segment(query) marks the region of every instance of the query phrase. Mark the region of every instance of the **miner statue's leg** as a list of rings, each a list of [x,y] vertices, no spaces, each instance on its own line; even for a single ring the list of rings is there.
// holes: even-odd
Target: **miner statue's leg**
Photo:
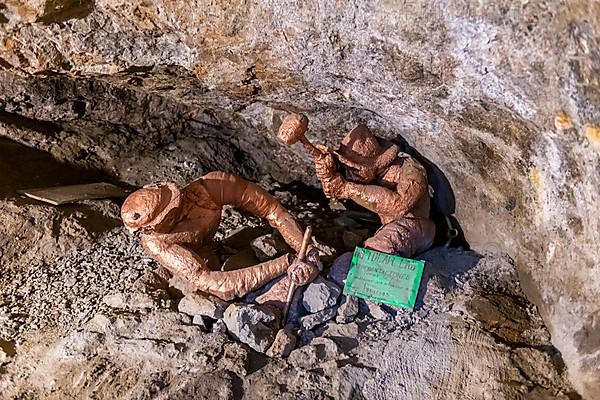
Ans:
[[[366,240],[364,244],[366,248],[389,254],[393,254],[409,258],[427,249],[432,245],[435,232],[435,225],[429,219],[411,218],[400,218],[384,225],[370,238]]]

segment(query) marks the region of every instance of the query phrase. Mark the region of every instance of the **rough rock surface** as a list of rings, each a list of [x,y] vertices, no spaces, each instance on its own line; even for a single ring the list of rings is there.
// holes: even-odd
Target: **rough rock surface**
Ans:
[[[291,328],[286,327],[278,331],[275,337],[274,341],[266,353],[268,357],[287,357],[295,347],[297,340],[296,336]]]
[[[332,147],[355,121],[367,121],[381,135],[401,134],[447,175],[456,195],[456,212],[468,238],[478,251],[506,251],[516,260],[527,296],[538,305],[578,391],[588,399],[600,397],[599,323],[600,293],[598,208],[600,142],[599,3],[594,1],[424,1],[402,2],[356,0],[348,2],[315,1],[308,4],[262,0],[252,3],[168,1],[43,1],[5,1],[0,9],[0,134],[82,166],[100,169],[134,185],[165,178],[181,183],[211,169],[223,169],[257,179],[269,173],[283,181],[299,178],[314,184],[307,154],[297,146],[285,148],[272,137],[286,110],[307,112],[312,121],[309,136]],[[47,261],[61,247],[76,247],[91,239],[78,233],[84,225],[76,212],[40,208],[33,204],[19,209],[9,202],[0,207],[18,221],[3,227],[1,241],[7,242],[12,228],[23,225],[30,235],[1,255],[2,261],[39,255]],[[104,293],[85,293],[67,299],[77,311]],[[59,271],[47,273],[37,258],[28,268],[50,283]],[[46,226],[31,223],[40,214],[51,215],[57,223]],[[115,287],[132,280],[113,271]],[[50,235],[57,228],[65,235]],[[74,263],[70,271],[82,269]]]
[[[335,306],[341,293],[341,289],[336,284],[318,276],[315,280],[308,284],[303,294],[302,303],[306,310],[311,313],[317,313],[327,308]]]
[[[191,316],[206,316],[215,319],[223,318],[224,312],[228,306],[227,302],[213,296],[196,293],[190,293],[181,299],[178,305],[178,310]]]
[[[195,325],[188,314],[176,311],[166,301],[158,301],[155,307],[147,307],[147,303],[137,310],[123,308],[121,302],[113,302],[114,309],[102,304],[103,296],[89,298],[92,314],[78,322],[39,330],[27,325],[14,338],[24,339],[17,347],[0,339],[0,346],[8,357],[0,369],[0,392],[3,398],[126,398],[130,399],[169,398],[229,399],[233,398],[346,399],[408,398],[479,399],[488,396],[503,398],[536,398],[565,400],[576,397],[566,380],[566,371],[534,306],[526,301],[519,289],[515,268],[508,258],[458,250],[441,248],[422,254],[428,266],[423,282],[418,310],[414,312],[398,309],[393,320],[377,320],[366,314],[359,314],[353,323],[340,324],[329,322],[301,335],[306,339],[285,359],[278,357],[268,359],[229,337],[225,322],[218,320],[211,327]],[[157,279],[161,272],[148,273],[151,263],[143,276],[122,290],[123,298],[141,293],[160,299],[167,293],[176,293],[164,287],[165,278]],[[68,288],[58,287],[59,293],[93,289],[99,293],[115,291],[107,269],[94,269],[96,276],[94,285],[80,279]],[[103,248],[127,237],[121,228],[98,238],[95,248]],[[116,271],[138,263],[135,258],[108,259]],[[58,306],[59,315],[72,313],[70,309]],[[35,282],[36,276],[23,275],[24,282]],[[92,251],[82,255],[98,264]],[[283,355],[291,349],[291,345],[281,351]],[[8,311],[16,306],[8,302]],[[52,260],[59,267],[62,260]],[[7,287],[9,294],[16,289]]]
[[[338,306],[336,320],[339,323],[346,323],[351,322],[355,318],[359,311],[359,300],[357,297],[351,296],[342,295],[339,307]]]
[[[272,344],[276,336],[279,319],[272,309],[268,306],[264,306],[237,304],[231,304],[225,311],[223,319],[230,334],[235,338],[258,352],[265,353]]]
[[[330,320],[336,316],[337,311],[337,307],[329,307],[314,313],[305,316],[300,319],[300,326],[305,330],[310,330],[321,324]]]

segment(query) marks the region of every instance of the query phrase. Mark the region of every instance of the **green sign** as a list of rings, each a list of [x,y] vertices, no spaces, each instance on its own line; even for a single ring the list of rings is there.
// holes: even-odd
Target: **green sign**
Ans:
[[[424,262],[357,247],[354,252],[344,289],[344,294],[396,306],[413,309],[414,307],[424,267]]]

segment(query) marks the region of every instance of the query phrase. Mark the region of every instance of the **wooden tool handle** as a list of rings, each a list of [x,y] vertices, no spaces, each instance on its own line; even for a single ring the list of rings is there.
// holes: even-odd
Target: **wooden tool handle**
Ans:
[[[302,242],[300,250],[297,256],[299,261],[304,261],[307,251],[309,242],[311,238],[312,234],[312,227],[308,226],[305,231]],[[292,299],[296,288],[296,285],[290,277],[288,292],[283,312],[283,320],[284,326],[287,318]]]
[[[303,135],[299,138],[300,141],[311,155],[314,159],[319,159],[317,158],[323,157],[323,153],[317,148]]]
[[[300,250],[297,256],[299,261],[304,261],[312,234],[312,227],[308,226],[305,231],[303,239]]]

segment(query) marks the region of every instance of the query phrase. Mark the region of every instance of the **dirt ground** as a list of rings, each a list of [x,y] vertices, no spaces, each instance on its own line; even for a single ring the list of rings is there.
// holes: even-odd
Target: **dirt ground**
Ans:
[[[87,201],[77,205],[53,207],[16,195],[17,188],[72,183],[104,178],[99,174],[59,163],[45,154],[5,140],[0,143],[2,169],[10,172],[0,178],[0,256],[2,271],[0,278],[0,397],[4,399],[68,398],[129,399],[259,399],[268,398],[301,399],[578,399],[565,379],[565,368],[536,310],[522,295],[512,260],[501,254],[481,254],[461,248],[435,248],[419,256],[427,265],[415,311],[360,302],[359,314],[351,321],[322,323],[310,330],[294,329],[299,341],[290,356],[270,358],[233,339],[219,319],[211,321],[202,327],[176,308],[182,296],[167,284],[156,284],[156,263],[144,254],[136,238],[123,231],[118,218],[118,200]],[[347,232],[372,232],[377,226],[366,216],[339,206],[332,208],[318,192],[298,184],[282,185],[267,177],[260,183],[278,197],[304,225],[311,224],[323,251],[325,268],[321,275],[326,277],[334,257],[350,249]],[[217,238],[238,249],[247,246],[242,235],[233,235],[245,227],[267,228],[257,219],[226,208]],[[125,299],[121,306],[106,301],[106,295],[120,295]]]

